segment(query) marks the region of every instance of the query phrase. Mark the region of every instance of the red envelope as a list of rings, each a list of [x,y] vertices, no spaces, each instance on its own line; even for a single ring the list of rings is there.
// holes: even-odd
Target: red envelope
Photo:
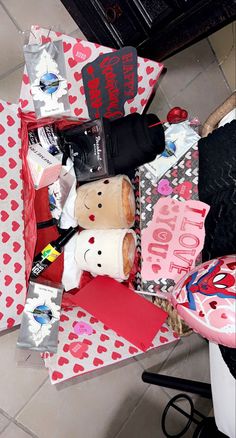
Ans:
[[[145,351],[150,347],[155,336],[167,318],[168,314],[156,306],[115,280],[104,276],[98,276],[84,287],[76,295],[71,296],[71,300],[74,304],[83,308],[111,329],[115,331],[121,336],[143,351]]]

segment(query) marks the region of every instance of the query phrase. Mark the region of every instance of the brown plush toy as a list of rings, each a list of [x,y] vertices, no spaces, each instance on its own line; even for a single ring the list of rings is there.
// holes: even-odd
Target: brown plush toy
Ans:
[[[78,188],[75,206],[75,217],[82,228],[89,229],[94,229],[98,230],[103,229],[116,229],[129,228],[133,226],[135,218],[135,199],[133,189],[130,181],[128,177],[124,175],[117,175],[119,176],[112,177],[97,181],[92,182],[85,184]]]

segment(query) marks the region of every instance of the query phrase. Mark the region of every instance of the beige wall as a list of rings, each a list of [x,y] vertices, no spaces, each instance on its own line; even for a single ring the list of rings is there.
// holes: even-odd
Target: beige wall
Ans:
[[[232,90],[235,90],[236,86],[236,60],[235,58],[236,46],[235,42],[236,38],[236,21],[226,26],[209,37],[210,43],[215,53],[219,63],[228,82],[228,83]]]

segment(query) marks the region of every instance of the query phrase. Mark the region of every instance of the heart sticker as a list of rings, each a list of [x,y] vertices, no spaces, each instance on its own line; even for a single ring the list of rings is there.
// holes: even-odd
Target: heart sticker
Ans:
[[[93,333],[93,329],[88,323],[84,322],[77,322],[74,327],[74,330],[77,335],[88,334],[86,335],[91,335]]]
[[[73,47],[73,56],[74,60],[78,63],[79,62],[84,62],[89,58],[91,54],[91,50],[89,47],[85,47],[80,43],[76,43]]]

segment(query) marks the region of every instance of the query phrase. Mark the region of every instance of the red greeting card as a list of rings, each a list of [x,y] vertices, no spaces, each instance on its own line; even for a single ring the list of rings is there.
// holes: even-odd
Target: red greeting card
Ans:
[[[167,317],[167,313],[126,287],[111,278],[103,276],[98,276],[77,293],[72,299],[75,304],[81,307],[90,313],[96,318],[115,331],[121,336],[143,351],[146,351],[150,346],[155,336],[160,329]]]

